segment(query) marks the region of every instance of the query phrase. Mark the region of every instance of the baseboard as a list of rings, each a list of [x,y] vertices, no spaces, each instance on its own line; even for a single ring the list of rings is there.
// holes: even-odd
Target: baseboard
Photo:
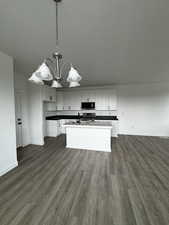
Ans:
[[[2,176],[11,170],[17,167],[18,166],[18,162],[16,162],[16,163],[12,165],[6,169],[0,172],[0,178]]]
[[[120,133],[119,136],[134,136],[147,137],[152,137],[165,138],[169,138],[168,136],[152,135],[150,135],[146,134],[148,135],[144,134],[124,134]]]

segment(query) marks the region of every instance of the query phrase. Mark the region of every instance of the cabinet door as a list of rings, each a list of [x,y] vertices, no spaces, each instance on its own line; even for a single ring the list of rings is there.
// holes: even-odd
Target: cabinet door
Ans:
[[[108,103],[107,92],[104,90],[99,90],[97,91],[96,102],[96,110],[108,110]]]
[[[46,110],[49,111],[56,111],[56,102],[46,102]]]
[[[62,134],[65,134],[66,132],[66,128],[63,126],[66,122],[67,121],[63,119],[61,120],[60,121],[60,129]]]
[[[119,124],[117,120],[113,120],[115,121],[112,121],[112,137],[118,137],[119,129]]]
[[[75,106],[74,108],[75,102],[75,98],[74,100],[75,93],[73,92],[68,92],[67,94],[66,92],[65,99],[66,97],[65,102],[65,109],[68,110],[74,110]]]
[[[96,94],[96,109],[99,110],[115,110],[117,109],[116,104],[117,106],[116,91],[114,90],[98,90]]]
[[[64,92],[66,93],[63,93],[63,110],[68,110],[69,108],[69,102],[70,96],[68,92]]]
[[[58,134],[58,125],[57,121],[46,121],[46,128],[47,136],[50,137],[56,137]]]
[[[109,110],[117,110],[117,101],[116,90],[111,90],[109,93],[109,102],[108,107],[109,105]]]
[[[87,94],[87,91],[82,91],[81,90],[80,95],[81,102],[85,102],[89,101],[89,98]]]
[[[57,136],[58,136],[62,133],[61,122],[59,119],[57,122],[58,129],[56,130],[58,131]]]
[[[56,102],[56,90],[53,88],[49,88],[48,91],[50,101],[55,102]]]
[[[56,90],[52,88],[47,86],[43,86],[42,89],[42,97],[43,101],[54,102],[56,102]]]
[[[63,96],[62,92],[56,92],[56,109],[59,110],[63,110]]]
[[[48,101],[49,99],[48,100],[47,87],[46,86],[42,86],[42,100],[44,101]]]
[[[70,103],[70,109],[73,110],[80,110],[81,108],[81,99],[79,93],[80,92],[75,91],[71,93],[70,98],[69,105]]]
[[[88,91],[87,92],[87,100],[90,102],[96,102],[96,91],[94,90],[90,90]]]

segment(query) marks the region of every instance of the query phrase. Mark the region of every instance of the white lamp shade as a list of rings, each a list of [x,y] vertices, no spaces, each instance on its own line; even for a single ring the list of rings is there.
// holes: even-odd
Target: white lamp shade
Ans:
[[[69,87],[71,88],[72,87],[76,87],[80,86],[80,83],[78,82],[70,82]]]
[[[42,85],[45,83],[38,77],[37,77],[36,73],[33,73],[31,77],[29,79],[30,82]]]
[[[39,67],[37,71],[35,71],[36,76],[40,78],[42,80],[49,81],[53,79],[53,77],[48,67],[45,63],[41,63],[43,64]]]
[[[54,80],[51,87],[54,88],[62,88],[62,85],[56,80]]]
[[[69,83],[74,82],[77,84],[81,79],[82,79],[77,70],[75,69],[71,66],[71,68],[68,75],[67,80],[67,82],[71,82]],[[80,85],[79,83],[78,87]]]

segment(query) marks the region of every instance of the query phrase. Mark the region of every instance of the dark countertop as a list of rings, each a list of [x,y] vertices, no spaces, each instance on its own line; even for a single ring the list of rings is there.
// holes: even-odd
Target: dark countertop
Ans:
[[[48,116],[47,115],[46,120],[54,120],[69,119],[79,119],[78,115],[58,115],[54,116]],[[117,116],[97,116],[93,118],[96,120],[118,120]],[[82,116],[79,118],[83,118]]]

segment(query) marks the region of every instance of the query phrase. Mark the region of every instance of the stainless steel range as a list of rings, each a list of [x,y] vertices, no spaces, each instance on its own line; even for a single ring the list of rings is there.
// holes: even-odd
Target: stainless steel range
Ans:
[[[81,120],[86,121],[95,121],[96,115],[96,113],[83,113],[82,116]]]

